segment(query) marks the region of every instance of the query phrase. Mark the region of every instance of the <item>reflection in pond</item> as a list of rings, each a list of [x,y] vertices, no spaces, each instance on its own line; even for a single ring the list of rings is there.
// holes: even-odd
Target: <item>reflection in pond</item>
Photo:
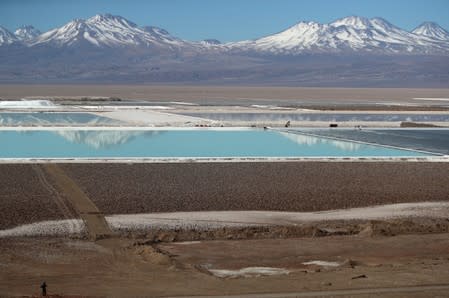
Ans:
[[[177,130],[84,130],[62,129],[57,131],[51,130],[17,131],[5,130],[0,132],[0,158],[169,158],[207,158],[256,157],[325,157],[376,156],[429,156],[418,152],[395,149],[363,144],[269,130],[229,130],[223,129],[211,130],[207,129]]]
[[[314,146],[318,144],[324,144],[329,145],[342,150],[351,152],[360,150],[364,145],[359,143],[335,140],[305,135],[281,132],[282,135],[287,138],[300,145]]]
[[[94,130],[89,131],[71,130],[61,130],[55,132],[71,143],[84,144],[92,148],[97,149],[105,149],[124,144],[129,143],[137,137],[141,136],[146,137],[151,137],[164,132],[162,131],[111,131],[98,131]]]
[[[403,121],[412,122],[442,122],[449,121],[449,114],[385,114],[353,113],[181,113],[184,115],[198,117],[220,121],[264,121],[268,122],[279,121],[313,121],[334,122],[357,121],[378,122],[382,121],[393,122],[399,122]]]
[[[88,113],[55,112],[49,113],[42,113],[38,112],[28,113],[11,113],[0,113],[0,126],[39,126],[62,125],[119,125],[124,123],[121,121]]]

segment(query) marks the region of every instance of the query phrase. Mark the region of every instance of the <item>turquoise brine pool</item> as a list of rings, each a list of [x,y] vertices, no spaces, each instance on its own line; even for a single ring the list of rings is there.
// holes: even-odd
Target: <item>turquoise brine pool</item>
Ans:
[[[429,156],[430,154],[366,144],[359,143],[270,130],[229,130],[223,129],[211,130],[193,129],[191,130],[23,130],[6,130],[0,131],[0,158],[170,158],[208,158],[271,157],[408,157]]]

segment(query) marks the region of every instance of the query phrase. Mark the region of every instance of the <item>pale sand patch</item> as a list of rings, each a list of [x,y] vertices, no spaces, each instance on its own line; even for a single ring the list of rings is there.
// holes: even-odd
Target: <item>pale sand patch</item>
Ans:
[[[176,242],[172,244],[179,245],[190,245],[199,244],[202,242],[200,241],[185,241],[181,242]]]
[[[285,275],[291,272],[283,268],[263,267],[247,267],[240,269],[236,270],[216,269],[209,269],[208,271],[217,277],[224,278],[252,277],[260,276],[265,275],[265,276],[280,275]]]
[[[314,260],[314,261],[303,262],[302,264],[307,265],[315,265],[325,267],[337,267],[341,265],[341,264],[336,262],[322,261],[318,260]]]

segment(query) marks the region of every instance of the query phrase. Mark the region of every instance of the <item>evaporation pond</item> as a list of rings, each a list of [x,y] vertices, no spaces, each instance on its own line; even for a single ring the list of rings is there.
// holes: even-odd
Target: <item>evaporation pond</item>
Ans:
[[[222,113],[187,112],[183,113],[177,113],[183,115],[210,119],[218,121],[247,121],[251,122],[258,121],[326,121],[324,122],[332,121],[336,122],[353,121],[359,121],[374,122],[385,121],[398,122],[402,121],[421,122],[445,122],[449,121],[449,114],[446,113],[442,114],[396,114],[366,113],[266,113],[262,112],[256,113]]]
[[[430,155],[413,151],[389,148],[380,146],[359,143],[270,130],[247,129],[239,130],[217,129],[163,130],[79,130],[64,129],[60,130],[0,130],[0,158],[153,158],[169,158],[202,157],[206,158],[227,157],[373,157],[405,157],[426,156]]]
[[[56,125],[115,125],[124,124],[121,121],[104,117],[89,113],[67,112],[4,112],[0,114],[0,126],[23,126],[32,125],[36,126],[41,125],[41,126]]]

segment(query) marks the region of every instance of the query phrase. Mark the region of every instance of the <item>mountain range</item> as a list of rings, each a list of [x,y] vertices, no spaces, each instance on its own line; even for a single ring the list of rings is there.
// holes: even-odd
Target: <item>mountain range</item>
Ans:
[[[0,25],[0,82],[79,82],[95,80],[99,82],[183,82],[187,83],[236,84],[327,85],[339,86],[388,85],[449,86],[449,33],[436,23],[425,22],[410,32],[402,29],[381,18],[346,17],[327,24],[312,22],[300,22],[282,32],[252,40],[224,43],[214,39],[199,41],[188,41],[174,36],[162,28],[147,26],[141,27],[122,17],[105,14],[94,16],[86,20],[76,19],[58,28],[42,33],[32,26],[23,26],[12,33]]]

